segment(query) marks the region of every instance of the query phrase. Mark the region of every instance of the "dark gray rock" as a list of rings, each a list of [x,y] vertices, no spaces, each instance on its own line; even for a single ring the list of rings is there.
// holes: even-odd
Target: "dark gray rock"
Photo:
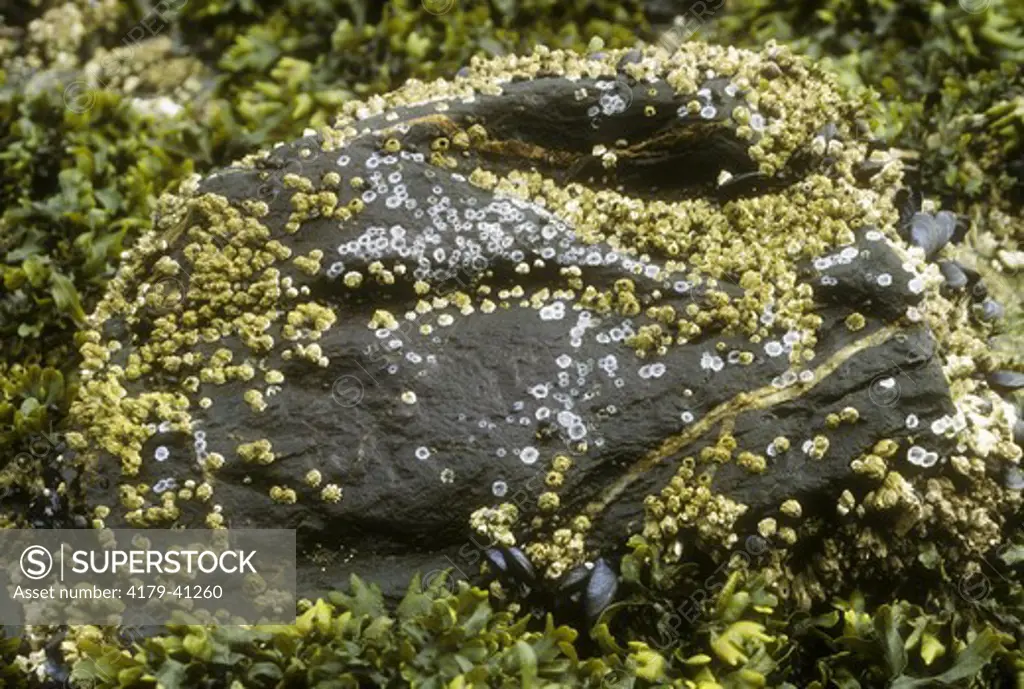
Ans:
[[[956,414],[935,337],[917,309],[940,297],[908,263],[895,229],[870,225],[845,180],[803,184],[797,170],[785,169],[771,189],[746,184],[726,201],[714,196],[723,175],[773,177],[773,159],[750,151],[769,119],[750,104],[737,76],[710,75],[695,93],[677,94],[667,79],[638,80],[627,70],[653,58],[609,52],[606,76],[548,76],[504,82],[499,95],[481,76],[476,95],[443,96],[444,107],[411,96],[334,132],[344,145],[313,135],[279,147],[252,165],[214,174],[164,209],[163,233],[116,282],[95,316],[96,341],[121,343],[108,360],[87,352],[87,378],[116,382],[88,385],[76,410],[85,504],[110,507],[103,523],[163,525],[296,528],[300,545],[300,588],[306,592],[344,584],[357,571],[393,594],[403,591],[412,573],[454,567],[458,577],[475,578],[492,535],[519,543],[532,560],[504,566],[556,576],[582,561],[621,552],[629,535],[640,532],[672,549],[687,532],[686,547],[718,557],[795,500],[804,520],[834,520],[840,495],[871,496],[879,484],[852,465],[884,440],[902,449],[888,464],[913,481],[947,472],[947,465],[903,460],[907,445],[946,457],[948,439],[919,429]],[[827,130],[836,142],[848,131],[842,106],[829,104],[779,123],[795,132]],[[646,501],[674,481],[707,487],[715,501],[683,499],[672,527]],[[180,491],[187,481],[213,486],[210,501],[179,495],[169,512],[152,491],[134,501],[123,496],[142,485]],[[799,85],[813,78],[794,63],[746,55],[752,75],[772,63],[801,104]],[[603,568],[589,580],[597,599],[613,589]],[[846,200],[831,210],[808,211],[827,192]],[[187,425],[172,413],[174,394],[187,398]],[[145,415],[118,399],[142,400],[159,392]],[[515,524],[502,522],[501,503],[518,506]],[[271,239],[287,247],[288,257],[266,257]],[[554,511],[537,502],[548,491],[560,497]],[[875,192],[886,183],[877,176],[859,192]],[[212,453],[223,455],[223,466],[209,467]],[[867,516],[884,525],[892,512]]]

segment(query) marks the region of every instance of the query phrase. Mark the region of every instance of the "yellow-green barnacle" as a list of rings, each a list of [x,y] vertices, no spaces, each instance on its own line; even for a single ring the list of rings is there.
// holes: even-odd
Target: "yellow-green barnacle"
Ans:
[[[321,498],[324,502],[335,503],[339,502],[343,496],[343,492],[342,488],[335,484],[331,483],[325,486],[321,491]]]
[[[816,435],[813,439],[807,454],[814,459],[823,459],[829,448],[829,441],[827,437],[822,435]]]
[[[877,510],[889,510],[902,503],[916,505],[920,504],[913,488],[899,472],[891,471],[886,476],[881,486],[866,496],[864,505]]]
[[[877,480],[882,480],[888,469],[885,459],[878,455],[874,454],[868,454],[851,461],[851,469],[856,473]]]
[[[572,527],[574,531],[581,534],[589,532],[592,526],[590,519],[583,515],[579,515],[572,520]]]
[[[272,445],[270,441],[266,439],[261,439],[256,441],[239,445],[236,449],[238,456],[242,458],[245,462],[263,465],[268,465],[274,462],[275,456],[272,450]]]
[[[837,512],[840,516],[847,516],[856,506],[856,501],[852,493],[848,489],[844,489],[837,502],[836,508]]]
[[[466,130],[471,140],[475,144],[479,144],[488,140],[489,135],[485,127],[479,123],[475,123]]]
[[[201,502],[208,502],[212,497],[214,492],[211,484],[205,481],[195,488],[195,497]]]
[[[543,512],[552,512],[558,509],[560,502],[559,496],[555,493],[548,491],[540,494],[538,498],[538,507]]]
[[[294,328],[304,328],[309,330],[311,339],[315,339],[323,332],[329,329],[336,322],[337,317],[334,311],[328,307],[312,302],[299,304],[285,316],[287,323]]]
[[[384,328],[391,330],[396,330],[399,326],[399,322],[391,312],[379,309],[375,311],[368,325],[369,328],[374,330]]]
[[[496,542],[506,546],[516,545],[516,540],[511,528],[518,521],[519,515],[518,508],[512,503],[503,503],[496,508],[488,507],[480,508],[471,514],[470,521],[470,526],[479,534],[490,538]]]
[[[214,472],[222,468],[226,460],[225,459],[222,454],[215,452],[210,452],[203,461],[203,466],[206,471],[210,472]]]
[[[297,344],[291,351],[293,355],[323,368],[326,368],[329,364],[329,358],[323,355],[322,349],[319,344],[314,343],[309,345]]]
[[[762,455],[758,455],[747,451],[742,451],[737,457],[737,463],[752,473],[763,473],[767,467],[766,459]]]
[[[785,500],[780,507],[780,511],[787,516],[794,518],[799,518],[802,514],[802,506],[797,500],[793,499]]]
[[[273,501],[284,504],[294,504],[297,500],[297,494],[293,489],[275,485],[270,489],[269,494]]]
[[[496,186],[498,179],[496,175],[492,172],[478,167],[469,175],[469,180],[473,185],[483,189],[492,189]]]
[[[545,481],[546,485],[552,488],[558,488],[563,484],[564,476],[561,472],[551,471],[545,477]]]
[[[872,451],[881,457],[886,459],[893,458],[899,450],[899,443],[896,441],[888,438],[880,440],[876,443]]]
[[[858,312],[854,312],[847,316],[844,322],[848,329],[855,332],[864,328],[866,324],[866,320],[864,316]]]
[[[765,538],[770,538],[776,534],[777,530],[777,521],[773,518],[768,517],[761,520],[757,525],[758,534]]]
[[[320,486],[322,479],[321,471],[312,468],[305,476],[305,480],[306,484],[313,488],[316,488]]]
[[[721,464],[729,461],[732,452],[718,445],[703,447],[700,452],[700,459],[705,462],[712,462]]]
[[[205,519],[205,525],[211,529],[220,529],[224,528],[225,517],[218,511],[208,513]]]
[[[777,535],[780,541],[781,541],[787,545],[792,545],[796,543],[798,539],[796,531],[792,527],[784,526],[779,529]]]
[[[308,194],[315,191],[315,187],[313,183],[310,179],[301,176],[294,173],[286,173],[282,179],[282,183],[286,188],[299,190]]]
[[[790,449],[791,445],[789,439],[784,436],[776,436],[771,443],[776,453],[785,453]]]
[[[847,423],[856,423],[860,417],[859,412],[856,408],[848,406],[843,408],[840,412],[841,420]]]
[[[557,559],[549,565],[545,570],[545,576],[551,580],[557,580],[563,575],[567,568],[566,563]]]
[[[562,528],[554,531],[552,538],[553,543],[557,546],[567,546],[573,535],[573,532],[567,528]]]
[[[243,396],[244,400],[254,412],[263,412],[268,406],[264,399],[263,394],[260,390],[254,389],[250,389],[245,392]]]
[[[125,507],[132,510],[140,509],[146,502],[135,487],[128,484],[122,484],[119,489],[121,504]]]
[[[314,248],[307,256],[298,256],[293,261],[299,269],[307,275],[314,276],[321,270],[321,262],[323,258],[323,251]]]
[[[649,519],[657,520],[662,518],[665,513],[665,504],[654,495],[647,495],[644,500],[645,510]]]

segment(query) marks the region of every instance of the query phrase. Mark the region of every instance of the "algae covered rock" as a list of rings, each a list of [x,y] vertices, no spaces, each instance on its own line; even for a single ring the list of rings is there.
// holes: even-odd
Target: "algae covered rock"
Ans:
[[[952,569],[999,543],[1003,514],[1019,506],[1019,492],[1002,486],[1022,452],[1012,441],[1013,411],[984,382],[986,323],[972,319],[968,301],[943,295],[940,267],[901,239],[901,162],[858,139],[858,110],[819,69],[773,45],[758,53],[689,43],[673,53],[655,48],[581,55],[537,49],[533,55],[476,61],[454,81],[411,82],[392,94],[346,105],[337,123],[205,177],[162,199],[156,229],[133,250],[82,334],[81,394],[71,408],[70,460],[79,470],[80,501],[95,525],[297,528],[304,591],[337,585],[358,571],[392,593],[404,589],[412,573],[453,567],[464,577],[476,576],[488,544],[517,545],[550,580],[595,557],[623,551],[630,534],[641,534],[675,560],[721,561],[737,548],[755,552],[779,593],[823,598],[829,584],[867,572],[895,573],[915,564],[925,541],[940,542]]]

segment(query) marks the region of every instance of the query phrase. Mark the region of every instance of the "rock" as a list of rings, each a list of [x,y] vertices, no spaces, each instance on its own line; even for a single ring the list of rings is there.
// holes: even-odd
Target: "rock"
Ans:
[[[99,526],[280,527],[299,530],[301,591],[345,585],[352,571],[372,579],[390,594],[403,592],[412,573],[454,567],[457,577],[474,578],[490,546],[519,547],[539,574],[554,580],[589,560],[622,552],[630,534],[640,533],[675,558],[723,558],[762,530],[780,585],[858,575],[835,558],[854,558],[891,572],[917,557],[917,532],[946,533],[950,542],[991,544],[1003,503],[1002,472],[957,474],[950,460],[975,429],[952,396],[946,357],[984,351],[984,334],[939,293],[938,270],[907,253],[893,200],[900,185],[899,162],[887,163],[863,182],[852,174],[866,154],[854,137],[856,114],[819,70],[775,47],[758,54],[693,44],[683,51],[608,52],[600,59],[539,50],[534,56],[474,62],[466,79],[405,86],[390,96],[347,106],[335,127],[256,155],[162,199],[157,233],[141,241],[96,310],[84,338],[81,394],[72,409],[74,464],[81,469],[81,501]],[[772,181],[735,187],[726,200],[715,195],[721,175]],[[796,541],[821,557],[783,565]],[[992,518],[951,521],[977,508]],[[812,141],[822,130],[830,133],[824,153]]]

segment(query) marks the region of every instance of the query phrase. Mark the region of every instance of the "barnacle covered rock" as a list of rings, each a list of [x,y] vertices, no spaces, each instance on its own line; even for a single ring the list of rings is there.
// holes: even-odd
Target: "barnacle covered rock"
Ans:
[[[971,319],[967,305],[943,297],[940,268],[901,238],[896,207],[902,164],[857,140],[857,110],[819,69],[772,45],[759,53],[690,44],[672,53],[658,48],[581,55],[539,49],[530,56],[476,61],[454,81],[414,82],[386,96],[348,105],[335,125],[245,160],[163,198],[156,231],[136,246],[82,335],[82,383],[68,437],[89,516],[97,526],[297,527],[305,590],[345,582],[351,570],[365,574],[392,592],[403,590],[412,572],[448,568],[472,577],[490,543],[519,546],[549,579],[619,547],[637,532],[675,558],[721,558],[759,537],[758,553],[780,594],[821,597],[825,585],[862,572],[897,572],[917,558],[924,539],[943,542],[949,567],[999,543],[1003,514],[1019,505],[1019,492],[1002,485],[1022,454],[1011,438],[1015,417],[978,371],[990,325]]]

